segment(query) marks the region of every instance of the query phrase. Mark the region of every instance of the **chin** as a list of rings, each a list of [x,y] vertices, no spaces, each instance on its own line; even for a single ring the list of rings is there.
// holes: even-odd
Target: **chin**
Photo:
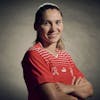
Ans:
[[[53,38],[49,40],[50,42],[55,43],[53,42],[58,42],[59,39],[57,38]]]
[[[50,40],[50,43],[57,43],[59,41],[57,40]]]

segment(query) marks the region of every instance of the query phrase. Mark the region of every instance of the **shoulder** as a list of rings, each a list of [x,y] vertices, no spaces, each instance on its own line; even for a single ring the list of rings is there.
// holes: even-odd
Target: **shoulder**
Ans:
[[[27,59],[32,59],[33,60],[40,61],[41,60],[43,62],[49,63],[48,59],[49,57],[49,55],[45,50],[40,43],[38,43],[34,45],[28,49],[25,55]]]
[[[36,58],[34,59],[41,58],[41,53],[40,55],[41,50],[38,48],[31,47],[31,48],[28,49],[30,50],[27,50],[26,54],[25,54],[28,59],[31,58]]]
[[[35,44],[27,50],[26,54],[30,56],[31,55],[35,56],[36,55],[40,55],[40,54],[43,50],[42,45],[40,43],[36,43],[38,44]]]
[[[31,46],[26,52],[24,55],[23,59],[24,61],[28,61],[30,59],[35,59],[39,58],[40,59],[41,58],[40,53],[41,49],[38,44],[34,44],[36,45]]]
[[[37,48],[32,47],[28,50],[27,50],[26,54],[24,56],[22,63],[25,64],[30,64],[34,66],[40,66],[42,63],[43,67],[45,65],[47,65],[47,63],[44,59],[40,52],[41,50]]]

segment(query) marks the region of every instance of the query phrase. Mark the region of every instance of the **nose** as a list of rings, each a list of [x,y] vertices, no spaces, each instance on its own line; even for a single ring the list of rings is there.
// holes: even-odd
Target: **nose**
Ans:
[[[51,24],[50,31],[51,32],[55,32],[57,28],[55,24]]]

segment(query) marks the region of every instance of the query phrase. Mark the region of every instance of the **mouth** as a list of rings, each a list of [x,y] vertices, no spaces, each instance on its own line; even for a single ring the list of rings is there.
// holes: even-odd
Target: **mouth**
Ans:
[[[49,38],[53,38],[57,36],[57,33],[49,33],[48,36]]]
[[[57,36],[58,33],[56,32],[52,32],[54,33],[48,33],[48,36]]]

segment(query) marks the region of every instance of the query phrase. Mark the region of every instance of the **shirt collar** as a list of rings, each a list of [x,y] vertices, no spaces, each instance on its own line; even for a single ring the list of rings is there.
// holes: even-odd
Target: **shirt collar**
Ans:
[[[43,48],[43,45],[39,42],[35,44],[34,47],[39,48]]]

